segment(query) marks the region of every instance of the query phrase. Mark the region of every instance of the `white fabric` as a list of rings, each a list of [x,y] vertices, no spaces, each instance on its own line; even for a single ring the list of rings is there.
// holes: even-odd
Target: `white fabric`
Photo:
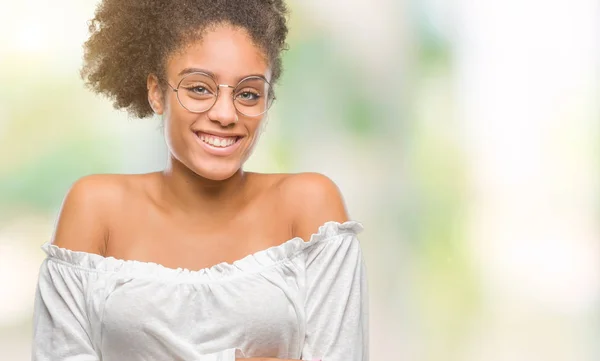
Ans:
[[[41,267],[35,304],[33,360],[106,361],[166,360],[233,361],[236,357],[268,357],[290,359],[337,361],[368,361],[368,315],[366,274],[357,234],[363,228],[358,222],[350,221],[345,223],[327,222],[306,242],[297,237],[278,246],[257,252],[231,264],[223,263],[198,271],[167,268],[158,264],[135,261],[126,261],[84,252],[76,252],[46,244],[42,247],[48,256]]]

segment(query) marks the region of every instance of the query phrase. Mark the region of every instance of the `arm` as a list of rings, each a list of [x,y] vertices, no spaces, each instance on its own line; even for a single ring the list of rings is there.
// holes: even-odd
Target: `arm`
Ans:
[[[307,320],[305,340],[301,358],[305,360],[318,359],[325,361],[368,361],[368,305],[366,272],[358,239],[354,228],[343,229],[340,225],[339,234],[333,236],[325,242],[310,249],[306,259],[306,292],[305,307]],[[305,174],[300,176],[299,183],[295,188],[293,197],[297,197],[293,204],[299,205],[295,228],[296,234],[307,240],[323,224],[330,221],[342,223],[348,220],[347,214],[342,197],[336,185],[330,179],[318,174]]]
[[[93,345],[92,332],[87,315],[87,307],[85,297],[86,275],[56,262],[46,259],[41,267],[34,306],[34,322],[32,360],[37,361],[51,361],[58,360],[81,361],[96,361],[100,359]]]
[[[368,307],[366,273],[358,240],[354,230],[349,229],[338,235],[332,236],[323,247],[315,247],[308,254],[306,262],[306,294],[305,307],[307,320],[306,331],[306,337],[302,353],[302,359],[310,359],[317,358],[326,361],[368,361]]]
[[[116,181],[109,175],[94,175],[81,178],[75,182],[67,194],[63,202],[52,240],[54,245],[74,251],[103,254],[105,250],[108,237],[108,229],[110,210],[110,204],[116,202],[116,198],[120,197],[122,192]]]
[[[92,331],[87,314],[86,291],[91,276],[88,272],[64,265],[48,257],[41,266],[35,298],[32,355],[34,361],[66,360],[79,361],[95,361],[100,359],[94,347]],[[53,243],[61,247],[81,251],[100,253],[104,243],[105,227],[102,205],[104,201],[100,199],[100,195],[96,190],[98,183],[97,177],[86,177],[75,183],[65,198],[58,220]]]

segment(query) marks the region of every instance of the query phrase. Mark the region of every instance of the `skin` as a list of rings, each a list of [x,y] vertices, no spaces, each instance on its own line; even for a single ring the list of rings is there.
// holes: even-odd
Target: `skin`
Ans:
[[[165,127],[165,138],[170,156],[165,171],[138,175],[93,175],[82,178],[74,184],[64,200],[52,242],[59,247],[123,259],[158,263],[171,268],[203,269],[222,262],[231,262],[298,236],[307,241],[326,221],[345,222],[348,217],[341,194],[335,184],[325,176],[314,173],[288,174],[261,174],[244,172],[242,168],[257,142],[264,117],[246,117],[236,112],[231,99],[231,89],[223,88],[216,104],[207,112],[194,114],[181,107],[173,91],[164,92],[155,75],[150,74],[147,81],[149,101],[156,113],[162,115]],[[204,33],[202,40],[194,42],[170,56],[167,63],[167,80],[173,85],[178,84],[180,70],[191,67],[209,70],[217,76],[220,84],[235,85],[242,78],[251,74],[260,74],[270,79],[270,68],[261,50],[255,46],[245,30],[222,24]],[[235,153],[228,156],[216,156],[208,153],[200,144],[196,134],[198,130],[240,135],[242,143]],[[254,361],[279,360],[266,358],[253,358]]]

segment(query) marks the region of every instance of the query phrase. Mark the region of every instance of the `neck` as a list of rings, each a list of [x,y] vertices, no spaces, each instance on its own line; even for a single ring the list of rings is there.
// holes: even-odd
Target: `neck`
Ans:
[[[247,191],[247,176],[241,169],[228,179],[216,181],[201,177],[175,159],[170,159],[167,167],[162,173],[162,196],[169,209],[177,209],[189,214],[217,216],[237,211],[243,207]]]

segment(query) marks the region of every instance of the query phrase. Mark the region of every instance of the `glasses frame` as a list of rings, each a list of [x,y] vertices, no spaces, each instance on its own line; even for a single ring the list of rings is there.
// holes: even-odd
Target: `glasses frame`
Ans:
[[[180,81],[177,83],[177,87],[173,87],[167,79],[166,84],[175,92],[178,102],[183,108],[192,113],[198,114],[206,112],[212,109],[218,100],[221,88],[229,88],[233,89],[231,98],[236,112],[248,117],[257,117],[267,113],[270,108],[273,104],[276,98],[272,93],[272,88],[271,83],[261,76],[253,76],[255,75],[248,76],[242,79],[234,86],[226,84],[219,84],[214,77],[207,73],[203,72],[191,72],[182,77]],[[186,107],[182,102],[179,96],[179,89],[184,79],[189,76],[193,75],[195,74],[206,76],[214,82],[216,86],[216,94],[213,102],[206,110],[200,111],[193,111]],[[256,78],[260,79],[268,84],[269,88],[268,94],[266,96],[268,101],[268,105],[264,111],[255,115],[249,115],[239,110],[236,105],[235,98],[235,91],[241,83],[249,79],[254,79]]]

